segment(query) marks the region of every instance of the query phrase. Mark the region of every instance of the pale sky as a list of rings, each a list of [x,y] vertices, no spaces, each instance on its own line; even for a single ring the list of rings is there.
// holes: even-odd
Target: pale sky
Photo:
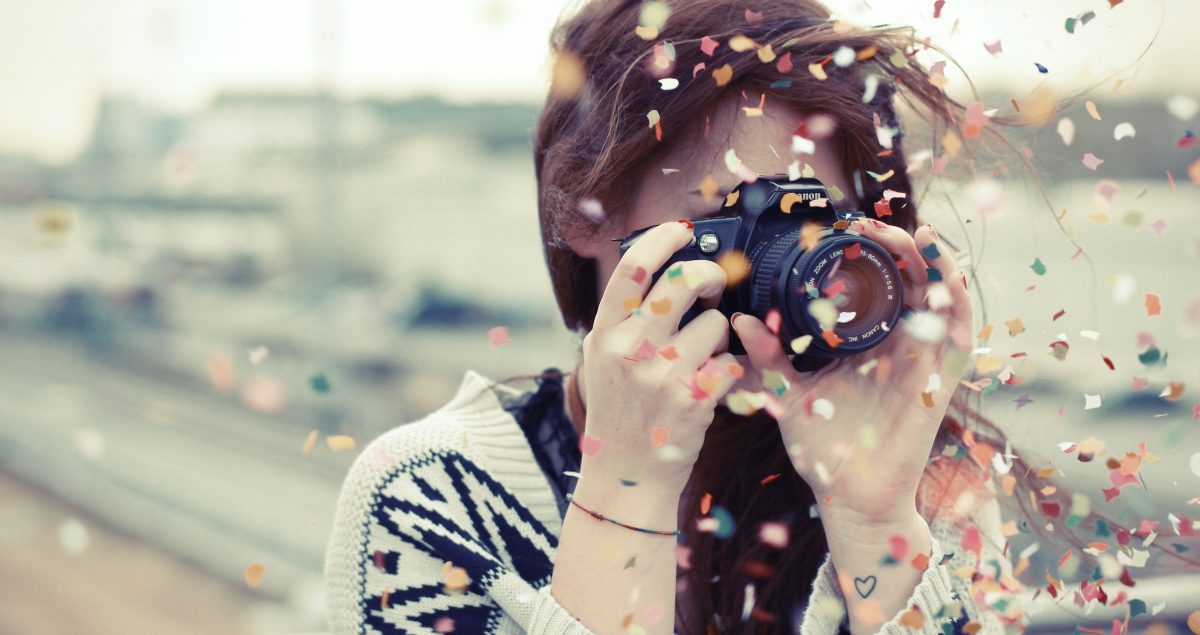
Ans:
[[[202,0],[30,0],[0,3],[0,152],[29,154],[50,162],[70,161],[87,140],[101,95],[109,91],[133,95],[157,107],[183,112],[202,108],[224,88],[307,90],[323,79],[341,93],[403,96],[432,93],[454,100],[542,100],[548,81],[547,37],[566,0]],[[861,24],[910,24],[955,55],[979,83],[1005,83],[1016,96],[1043,82],[1065,93],[1106,72],[1122,69],[1122,94],[1200,95],[1200,44],[1196,35],[1200,20],[1200,3],[1193,0],[1127,0],[1110,9],[1108,0],[947,0],[940,19],[932,19],[933,0],[832,0],[827,3],[837,15]],[[1094,20],[1067,34],[1063,21],[1091,9],[1097,13]],[[994,57],[983,46],[1000,39],[1003,51]],[[964,87],[949,71],[951,93]],[[1141,63],[1135,60],[1162,29]],[[1038,74],[1034,61],[1047,66],[1049,74]]]

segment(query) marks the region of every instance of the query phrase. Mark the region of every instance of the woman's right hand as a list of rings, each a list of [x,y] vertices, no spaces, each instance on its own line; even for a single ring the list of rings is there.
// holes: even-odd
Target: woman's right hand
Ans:
[[[646,232],[624,253],[605,289],[592,328],[583,341],[583,379],[586,398],[586,422],[580,486],[611,488],[618,484],[669,497],[681,495],[699,453],[719,400],[728,392],[744,371],[727,349],[729,320],[716,309],[707,309],[679,330],[681,316],[700,298],[719,297],[726,287],[726,272],[714,262],[698,260],[675,263],[683,275],[662,275],[650,289],[652,275],[693,237],[692,225],[683,221],[665,223]],[[599,451],[592,451],[595,439],[600,442]]]

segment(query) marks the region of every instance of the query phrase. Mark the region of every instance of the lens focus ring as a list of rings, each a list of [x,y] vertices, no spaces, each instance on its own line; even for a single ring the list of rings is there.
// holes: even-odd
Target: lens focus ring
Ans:
[[[781,260],[791,247],[797,244],[802,229],[798,228],[776,236],[768,240],[764,250],[761,246],[751,257],[754,271],[751,287],[750,308],[755,314],[762,315],[774,306],[772,302],[772,292],[779,279],[777,269]]]

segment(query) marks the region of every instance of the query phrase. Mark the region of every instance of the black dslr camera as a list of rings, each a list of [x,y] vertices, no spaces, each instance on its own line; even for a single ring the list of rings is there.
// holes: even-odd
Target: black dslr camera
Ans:
[[[740,184],[729,197],[725,214],[695,221],[693,241],[672,256],[653,277],[652,284],[675,262],[702,259],[717,261],[724,256],[727,270],[731,261],[745,273],[737,284],[726,288],[717,307],[726,317],[740,311],[765,320],[772,309],[779,311],[779,336],[786,353],[792,354],[791,342],[805,335],[813,336],[804,352],[793,357],[792,364],[798,371],[816,370],[836,358],[849,356],[876,346],[894,329],[902,313],[904,300],[899,268],[885,247],[847,228],[850,222],[865,217],[861,211],[835,211],[823,184],[815,178],[788,179],[784,174]],[[621,256],[649,226],[620,239]],[[705,309],[697,301],[681,319],[680,328]],[[730,331],[729,353],[746,353],[735,332]],[[820,224],[810,229],[802,242],[802,228],[807,222]]]

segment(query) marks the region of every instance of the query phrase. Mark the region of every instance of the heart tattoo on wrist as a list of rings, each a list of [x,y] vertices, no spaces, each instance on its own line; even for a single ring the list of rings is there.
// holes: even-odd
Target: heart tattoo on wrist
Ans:
[[[875,575],[871,575],[861,578],[856,577],[854,581],[855,589],[862,599],[866,599],[874,590],[877,583],[877,579]]]

